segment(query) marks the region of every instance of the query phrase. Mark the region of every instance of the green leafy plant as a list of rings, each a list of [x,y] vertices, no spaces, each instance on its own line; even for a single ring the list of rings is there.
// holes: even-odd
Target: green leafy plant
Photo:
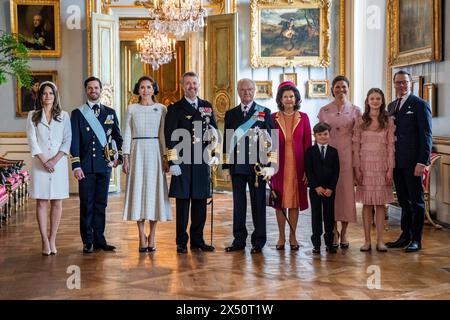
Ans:
[[[22,36],[0,31],[0,85],[7,82],[7,76],[10,75],[17,77],[20,86],[30,88],[32,84],[32,78],[31,71],[28,65],[29,60],[27,47],[21,42]]]

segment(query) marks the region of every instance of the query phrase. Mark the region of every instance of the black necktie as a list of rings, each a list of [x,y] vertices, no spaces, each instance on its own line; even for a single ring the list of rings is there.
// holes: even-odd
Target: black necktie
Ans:
[[[195,110],[196,108],[196,103],[194,102],[195,103],[191,103],[192,106]]]
[[[396,103],[396,105],[394,109],[394,114],[397,114],[399,112],[402,99],[403,98],[399,98]]]
[[[325,146],[322,145],[321,148],[321,155],[323,161],[325,158]]]
[[[248,112],[248,107],[249,106],[245,105],[243,107],[243,113],[244,117],[246,117]]]
[[[98,117],[100,113],[100,106],[97,104],[95,104],[92,109],[93,110],[96,117]]]

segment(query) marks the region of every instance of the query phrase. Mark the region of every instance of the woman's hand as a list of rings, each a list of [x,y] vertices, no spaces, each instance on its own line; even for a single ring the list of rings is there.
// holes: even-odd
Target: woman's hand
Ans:
[[[127,175],[129,174],[129,156],[127,155],[125,155],[123,159],[122,170],[123,173]]]
[[[393,171],[392,169],[388,169],[387,173],[386,174],[386,182],[388,185],[392,185],[393,181]]]
[[[307,187],[308,183],[307,177],[305,172],[304,174],[302,180],[305,185],[306,185]]]
[[[57,162],[58,161],[54,158],[52,158],[48,160],[44,165],[44,166],[47,170],[48,172],[52,173],[56,170],[54,168]]]
[[[356,183],[358,185],[361,185],[362,184],[363,176],[361,169],[358,167],[354,169],[355,173]]]

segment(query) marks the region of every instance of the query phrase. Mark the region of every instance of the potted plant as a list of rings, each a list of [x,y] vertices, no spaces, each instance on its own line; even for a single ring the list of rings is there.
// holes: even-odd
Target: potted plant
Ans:
[[[28,65],[29,60],[27,47],[21,42],[21,36],[5,32],[0,30],[0,85],[1,85],[7,82],[7,76],[11,75],[16,77],[20,86],[31,87],[32,78],[31,71]]]

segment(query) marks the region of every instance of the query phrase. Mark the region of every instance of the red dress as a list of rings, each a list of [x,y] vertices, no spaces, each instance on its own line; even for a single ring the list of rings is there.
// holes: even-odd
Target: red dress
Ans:
[[[304,155],[306,151],[312,144],[311,129],[309,119],[306,113],[301,112],[297,112],[291,117],[285,115],[280,112],[271,114],[275,124],[275,129],[278,129],[278,170],[272,178],[272,186],[277,192],[281,196],[283,208],[298,208],[305,211],[308,207],[307,186],[303,181],[304,173]]]

